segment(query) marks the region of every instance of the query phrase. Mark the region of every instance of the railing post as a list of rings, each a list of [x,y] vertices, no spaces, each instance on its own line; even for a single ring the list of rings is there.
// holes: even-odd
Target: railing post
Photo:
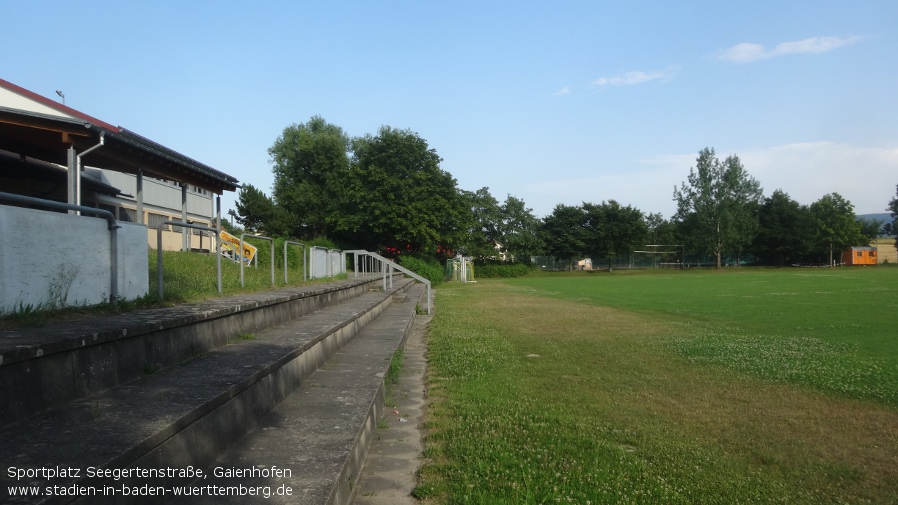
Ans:
[[[271,270],[271,286],[275,288],[275,277],[274,270],[275,272],[274,261],[274,241],[272,238],[265,236],[242,233],[240,240],[240,266],[240,273],[241,287],[245,287],[244,278],[243,256],[244,246],[244,238],[249,237],[267,240],[271,242]]]
[[[209,227],[192,223],[184,223],[180,221],[164,220],[157,225],[157,287],[158,297],[161,301],[164,297],[163,274],[162,247],[162,228],[166,225],[176,225],[199,230],[213,232],[219,231],[215,228]],[[218,249],[216,253],[219,257],[217,260],[217,275],[218,293],[222,294],[220,251],[220,232],[217,236],[217,241]]]

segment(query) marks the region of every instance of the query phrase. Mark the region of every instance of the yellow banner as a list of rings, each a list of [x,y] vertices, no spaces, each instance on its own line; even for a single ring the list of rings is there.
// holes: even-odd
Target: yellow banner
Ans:
[[[235,253],[240,249],[240,238],[222,230],[220,234],[221,240],[221,254],[226,257],[230,258],[236,262],[238,262],[242,259],[247,266],[252,261],[257,251],[256,247],[245,242],[243,245],[243,253],[239,254]]]

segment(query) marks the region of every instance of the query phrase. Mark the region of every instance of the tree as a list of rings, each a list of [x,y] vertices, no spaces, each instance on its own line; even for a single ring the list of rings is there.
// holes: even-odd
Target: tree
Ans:
[[[333,220],[334,229],[337,236],[359,247],[376,250],[392,246],[401,250],[436,251],[437,246],[454,248],[463,241],[465,203],[451,175],[440,168],[441,159],[426,141],[410,130],[399,130],[384,125],[377,134],[352,139],[353,159],[345,196]]]
[[[466,207],[469,211],[469,221],[466,227],[467,232],[462,249],[465,254],[481,261],[494,257],[497,253],[496,246],[500,236],[499,225],[502,218],[502,214],[499,203],[489,192],[489,187],[483,187],[475,192],[461,191],[461,197],[464,201]]]
[[[287,235],[291,232],[290,216],[281,208],[275,205],[273,201],[260,190],[249,184],[243,184],[238,193],[238,199],[235,205],[237,210],[236,219],[246,230],[252,233],[259,233],[263,232],[273,236],[280,236]]]
[[[782,266],[788,263],[794,263],[809,253],[813,247],[814,237],[814,227],[809,208],[791,199],[788,194],[778,189],[769,197],[764,199],[759,211],[759,230],[753,243],[753,251],[764,259],[766,263]]]
[[[889,203],[889,205],[886,210],[890,211],[893,221],[890,228],[892,234],[896,235],[895,247],[898,249],[898,185],[896,185],[896,198],[893,198]]]
[[[499,224],[499,240],[502,250],[508,258],[514,261],[523,261],[529,264],[531,256],[539,255],[543,246],[539,232],[539,220],[533,213],[532,209],[527,208],[524,201],[509,194],[500,208],[501,220]]]
[[[824,196],[819,200],[811,204],[810,209],[816,226],[817,250],[828,250],[830,267],[834,265],[834,250],[840,250],[846,247],[861,244],[864,240],[860,227],[853,210],[854,206],[847,200],[837,193],[832,193]]]
[[[584,203],[583,207],[586,218],[586,225],[587,235],[586,242],[587,250],[598,257],[604,257],[608,259],[609,270],[618,257],[629,257],[634,250],[645,245],[648,234],[648,229],[642,212],[631,206],[621,206],[615,199],[600,204]]]
[[[864,239],[863,244],[858,244],[861,245],[870,246],[882,232],[884,228],[885,221],[878,219],[873,218],[869,219],[858,219],[858,223],[860,228],[860,234]]]
[[[654,252],[661,253],[661,251],[668,251],[661,254],[653,255],[653,263],[657,261],[679,261],[683,259],[680,254],[681,250],[669,247],[675,245],[679,245],[680,241],[677,236],[676,224],[669,220],[665,220],[660,213],[651,213],[646,215],[644,219],[647,230],[647,235],[646,239],[649,245],[663,245],[668,247],[661,249],[654,248]]]
[[[690,235],[692,243],[697,249],[709,252],[715,256],[717,269],[721,268],[723,255],[729,252],[736,252],[751,241],[757,228],[757,206],[762,196],[762,191],[758,182],[746,172],[737,156],[729,156],[721,163],[716,157],[713,149],[706,148],[699,152],[695,168],[691,168],[687,181],[673,191],[678,208],[676,216]]]
[[[274,202],[292,216],[293,229],[290,234],[308,239],[328,234],[331,230],[329,221],[334,218],[339,203],[343,197],[343,188],[350,174],[348,153],[349,140],[340,127],[328,123],[319,116],[313,116],[307,123],[290,125],[268,150],[273,167],[274,179],[273,196]]]
[[[550,255],[560,260],[567,260],[570,266],[572,261],[584,255],[586,248],[586,240],[585,227],[586,215],[582,207],[558,204],[550,215],[544,218],[541,229],[546,251]]]

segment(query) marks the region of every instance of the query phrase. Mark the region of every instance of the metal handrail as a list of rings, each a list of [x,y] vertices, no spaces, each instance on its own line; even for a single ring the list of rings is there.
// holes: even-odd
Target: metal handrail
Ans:
[[[65,210],[73,210],[94,215],[106,219],[110,233],[110,302],[113,307],[117,307],[118,295],[118,254],[117,250],[118,246],[117,234],[116,230],[120,228],[113,214],[107,210],[84,206],[65,203],[3,192],[0,192],[0,200],[18,203],[40,206]]]
[[[344,253],[349,254],[353,254],[356,267],[356,275],[358,275],[357,267],[359,255],[366,256],[379,260],[383,266],[382,271],[384,275],[384,289],[386,289],[387,270],[398,270],[425,284],[427,289],[427,312],[429,316],[432,312],[432,290],[431,281],[402,266],[391,261],[381,255],[364,250],[351,250]],[[392,288],[392,272],[390,272],[389,278]]]
[[[308,262],[306,261],[305,256],[307,250],[305,244],[286,240],[284,242],[284,281],[285,285],[288,284],[288,265],[287,248],[288,244],[292,244],[297,245],[302,247],[303,271],[303,282],[307,281],[306,271]]]
[[[157,224],[157,287],[158,297],[160,300],[164,299],[163,274],[162,247],[162,236],[163,226],[169,225],[173,225],[195,229],[212,232],[215,234],[216,240],[217,271],[217,290],[220,295],[222,291],[221,249],[221,235],[218,229],[202,225],[180,221],[166,220]]]
[[[244,238],[249,237],[268,240],[271,242],[271,286],[275,288],[274,263],[274,239],[266,236],[248,234],[246,233],[242,233],[240,239],[240,245],[241,255],[243,254],[244,246]],[[240,275],[241,287],[244,287],[244,263],[241,257],[240,266]]]

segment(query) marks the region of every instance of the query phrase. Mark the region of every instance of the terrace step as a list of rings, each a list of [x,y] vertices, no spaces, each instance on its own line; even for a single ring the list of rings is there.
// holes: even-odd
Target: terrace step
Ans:
[[[230,338],[230,342],[183,363],[165,369],[5,426],[1,431],[0,461],[21,470],[79,468],[79,476],[41,474],[19,480],[10,478],[8,471],[2,473],[2,503],[67,503],[78,500],[85,503],[159,503],[162,497],[122,497],[125,486],[174,486],[192,481],[189,474],[179,478],[178,473],[190,469],[208,470],[214,461],[262,419],[270,423],[268,413],[304,383],[313,384],[317,379],[308,379],[315,370],[373,321],[386,333],[395,333],[395,316],[379,316],[394,303],[394,295],[411,287],[412,281],[400,280],[390,290],[369,292],[365,282],[359,283],[361,293],[352,298],[266,330],[253,333],[251,338],[243,332],[245,340]],[[9,485],[49,487],[56,486],[96,493],[114,489],[120,492],[103,496],[21,498],[9,495]],[[88,478],[88,467],[113,469],[175,469],[175,477],[148,478],[136,475],[120,478]],[[374,353],[392,354],[397,344],[386,338],[377,343],[383,348]],[[409,299],[411,317],[417,300]],[[421,287],[414,288],[420,297]]]
[[[405,300],[393,303],[377,320],[367,327],[271,412],[261,418],[258,425],[212,466],[225,472],[248,471],[249,477],[225,476],[194,480],[193,486],[215,485],[224,488],[268,489],[273,495],[257,502],[313,505],[349,503],[379,419],[383,417],[385,389],[384,379],[395,351],[404,347],[416,313],[416,306],[424,292],[424,286],[417,284],[406,292]],[[246,496],[208,496],[183,498],[171,502],[177,504],[255,503]],[[269,475],[252,476],[254,469],[260,473],[264,469],[272,470]],[[278,489],[286,491],[278,496]]]
[[[273,325],[296,319],[326,307],[352,298],[377,287],[382,280],[376,276],[339,282],[210,300],[168,308],[145,310],[47,325],[39,328],[27,328],[0,332],[0,397],[3,407],[0,411],[0,426],[18,421],[41,411],[76,400],[141,377],[147,372],[163,369],[227,344],[229,340],[243,333],[252,333]]]

